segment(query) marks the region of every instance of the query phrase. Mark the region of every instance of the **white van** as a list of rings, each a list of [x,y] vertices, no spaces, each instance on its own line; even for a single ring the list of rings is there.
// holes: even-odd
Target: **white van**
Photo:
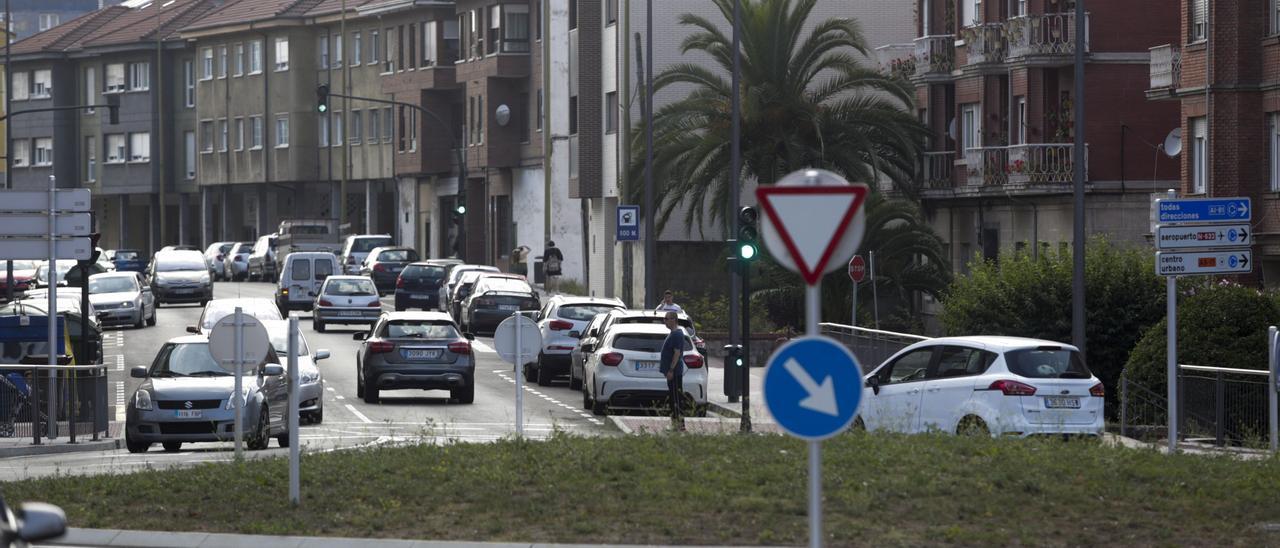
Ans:
[[[280,272],[276,295],[276,302],[281,311],[286,313],[290,310],[309,310],[313,307],[315,299],[325,279],[333,274],[342,274],[337,270],[338,264],[336,256],[327,252],[295,252],[286,256]]]

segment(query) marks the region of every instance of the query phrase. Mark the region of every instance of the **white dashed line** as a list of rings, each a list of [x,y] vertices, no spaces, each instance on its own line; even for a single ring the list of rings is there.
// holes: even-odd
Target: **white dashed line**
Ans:
[[[472,341],[471,344],[473,349],[478,351],[487,353],[496,354],[496,350],[486,344],[479,341]]]
[[[122,355],[115,356],[116,360],[116,364],[115,371],[125,371],[125,357],[126,356]]]
[[[122,381],[116,381],[116,419],[119,423],[126,419],[125,414],[126,408],[125,383]]]
[[[362,421],[365,423],[370,424],[374,422],[362,413],[356,409],[353,405],[349,404],[345,404],[345,407]]]
[[[340,395],[337,395],[336,398],[338,400],[343,400],[345,399],[344,396]]]

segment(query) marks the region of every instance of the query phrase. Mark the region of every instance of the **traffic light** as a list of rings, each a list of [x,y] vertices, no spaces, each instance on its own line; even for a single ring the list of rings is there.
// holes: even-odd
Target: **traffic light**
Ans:
[[[119,94],[104,94],[107,102],[108,112],[108,122],[111,126],[119,123],[118,115],[120,103],[120,98]]]
[[[751,262],[758,258],[758,234],[756,226],[758,215],[755,208],[750,206],[743,206],[738,213],[738,231],[736,240],[734,257],[740,261],[741,268],[748,268]]]
[[[455,208],[455,213],[460,216],[465,215],[466,211],[466,206],[463,204],[458,204]]]
[[[92,248],[91,256],[87,262],[90,264],[96,263],[100,258],[102,251],[99,246],[99,242],[101,237],[101,233],[96,232],[89,234],[90,244]]]
[[[317,96],[317,112],[323,114],[328,112],[329,90],[329,86],[322,84],[316,88]]]

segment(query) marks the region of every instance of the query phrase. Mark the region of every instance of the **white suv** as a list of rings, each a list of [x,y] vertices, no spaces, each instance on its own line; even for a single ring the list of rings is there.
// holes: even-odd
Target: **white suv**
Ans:
[[[581,332],[596,315],[618,309],[625,309],[625,304],[619,299],[558,295],[552,297],[537,314],[536,318],[542,336],[543,346],[536,363],[525,367],[526,378],[544,386],[549,386],[555,376],[569,374],[571,354],[578,344]],[[581,380],[571,378],[570,389],[577,390],[581,388]]]
[[[1075,347],[1056,342],[1025,338],[981,336],[930,339],[905,348],[865,376],[866,383],[858,421],[867,428],[907,432],[939,431],[997,436],[1064,435],[1102,435],[1104,424],[1104,385],[1087,369]]]
[[[619,324],[610,329],[597,349],[587,357],[584,368],[583,407],[598,415],[605,415],[607,408],[650,409],[670,405],[666,378],[660,371],[659,364],[662,345],[670,331],[664,325],[646,324]],[[686,405],[693,404],[693,416],[705,416],[707,409],[707,394],[708,376],[702,355],[694,349],[692,340],[687,337],[682,358],[684,364],[683,385]]]

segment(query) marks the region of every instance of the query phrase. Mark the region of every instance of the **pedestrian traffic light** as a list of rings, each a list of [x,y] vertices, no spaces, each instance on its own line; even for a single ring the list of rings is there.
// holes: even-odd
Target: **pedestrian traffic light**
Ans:
[[[458,204],[455,208],[455,213],[460,216],[465,215],[466,211],[466,206],[463,204]]]
[[[323,114],[328,112],[329,90],[329,86],[322,84],[316,88],[317,96],[317,112]]]
[[[738,229],[735,256],[741,262],[743,269],[758,257],[758,234],[756,226],[758,215],[754,207],[746,206],[740,209],[738,213]]]
[[[120,98],[119,94],[104,94],[107,102],[108,118],[108,123],[114,125],[119,123],[118,114],[120,102]]]

